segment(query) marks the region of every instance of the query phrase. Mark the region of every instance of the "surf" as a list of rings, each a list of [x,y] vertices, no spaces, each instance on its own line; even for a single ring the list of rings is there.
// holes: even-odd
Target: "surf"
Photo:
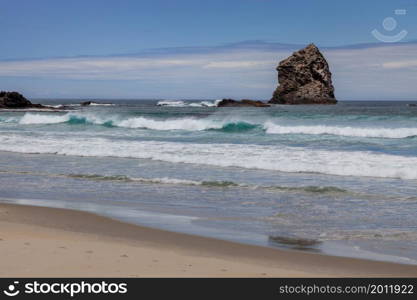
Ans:
[[[265,133],[272,134],[293,134],[316,135],[329,135],[353,137],[370,138],[382,138],[399,139],[413,137],[417,135],[417,128],[409,127],[390,128],[372,127],[333,126],[329,125],[303,125],[285,126],[276,124],[269,121],[264,124]]]
[[[2,134],[0,138],[0,150],[24,153],[37,153],[82,156],[99,157],[118,157],[146,159],[176,163],[185,163],[223,167],[236,167],[248,169],[257,169],[296,173],[313,173],[344,176],[357,176],[387,178],[417,179],[417,157],[410,157],[367,151],[344,151],[311,149],[304,147],[294,147],[278,145],[236,144],[221,143],[212,144],[171,142],[161,141],[137,141],[92,137],[65,137],[45,135],[35,137],[31,136],[21,136],[17,134]]]
[[[94,125],[135,129],[142,129],[162,131],[176,130],[191,131],[195,131],[216,130],[228,133],[232,133],[250,131],[254,129],[261,129],[265,134],[276,135],[310,135],[314,136],[327,135],[357,138],[372,138],[395,139],[413,138],[417,136],[417,127],[386,127],[369,124],[363,127],[355,126],[329,125],[305,125],[301,124],[287,125],[282,125],[272,120],[265,120],[236,115],[226,115],[221,118],[215,115],[203,118],[192,117],[174,118],[151,118],[143,116],[131,117],[116,115],[101,115],[97,113],[75,113],[71,112],[65,114],[49,113],[25,113],[20,119],[16,117],[4,118],[0,119],[0,123],[17,123],[20,125],[48,125],[66,123],[69,125]]]

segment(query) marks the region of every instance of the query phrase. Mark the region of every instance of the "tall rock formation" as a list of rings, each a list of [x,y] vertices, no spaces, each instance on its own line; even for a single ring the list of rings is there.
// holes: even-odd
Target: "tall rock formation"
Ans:
[[[279,85],[273,94],[273,96],[269,103],[280,104],[333,104],[337,103],[334,93],[334,88],[332,83],[331,74],[328,63],[317,47],[312,43],[305,48],[293,53],[290,57],[280,62],[277,68]]]

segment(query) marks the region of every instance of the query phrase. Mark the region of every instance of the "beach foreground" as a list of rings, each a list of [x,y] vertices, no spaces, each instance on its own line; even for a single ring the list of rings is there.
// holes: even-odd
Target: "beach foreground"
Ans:
[[[129,224],[88,213],[70,210],[5,204],[0,204],[0,248],[1,252],[0,269],[0,277],[337,277],[417,277],[417,266],[378,262],[347,258],[334,257],[310,253],[282,250],[246,245],[225,241],[153,229]]]

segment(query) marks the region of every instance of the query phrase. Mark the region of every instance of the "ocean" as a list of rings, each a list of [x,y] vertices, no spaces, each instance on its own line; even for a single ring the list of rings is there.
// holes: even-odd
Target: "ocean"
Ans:
[[[417,264],[417,107],[401,101],[383,102],[344,101],[328,106],[275,106],[267,108],[217,108],[214,100],[183,101],[179,100],[96,100],[103,105],[79,106],[80,100],[42,100],[34,101],[57,107],[62,104],[70,105],[71,109],[63,111],[0,111],[0,202],[66,208],[87,211],[141,225],[258,245],[352,257]]]

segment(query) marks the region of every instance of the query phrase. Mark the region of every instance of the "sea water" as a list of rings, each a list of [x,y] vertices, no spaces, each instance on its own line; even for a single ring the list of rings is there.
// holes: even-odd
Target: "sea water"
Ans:
[[[417,264],[417,108],[405,102],[342,102],[328,106],[274,106],[266,108],[218,108],[215,100],[196,101],[173,100],[130,100],[96,101],[106,105],[78,106],[76,100],[38,100],[42,103],[63,109],[59,111],[0,111],[0,201],[5,202],[85,210],[142,225],[259,245],[413,264]]]

